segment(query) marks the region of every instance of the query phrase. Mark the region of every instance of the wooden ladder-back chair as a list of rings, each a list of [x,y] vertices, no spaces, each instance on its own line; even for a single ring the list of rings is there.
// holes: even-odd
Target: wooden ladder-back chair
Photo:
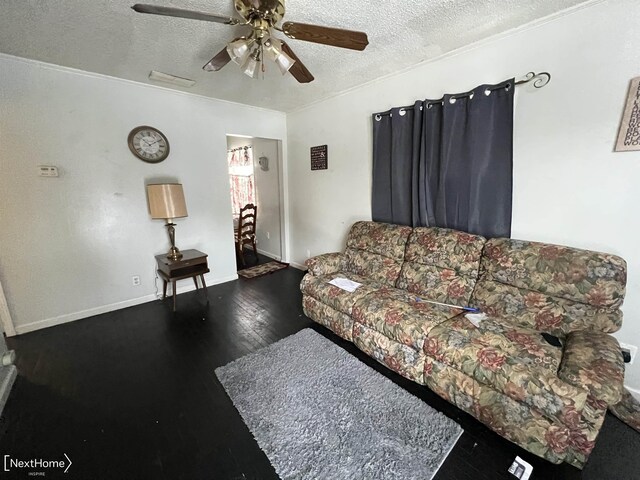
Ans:
[[[243,246],[246,244],[251,244],[257,261],[258,257],[256,243],[257,206],[251,203],[241,207],[238,220],[238,228],[235,237],[236,250],[244,267],[245,264],[243,250]]]

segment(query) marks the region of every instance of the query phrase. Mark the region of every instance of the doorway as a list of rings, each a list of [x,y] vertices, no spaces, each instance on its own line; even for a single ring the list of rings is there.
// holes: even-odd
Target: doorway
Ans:
[[[244,266],[240,258],[237,259],[238,270],[274,260],[281,261],[283,257],[283,198],[281,174],[281,141],[263,138],[227,135],[227,156],[229,171],[230,194],[232,203],[232,215],[234,219],[234,230],[237,225],[239,210],[248,203],[253,203],[257,206],[256,227],[255,233],[257,252],[253,252],[252,245],[244,245]]]

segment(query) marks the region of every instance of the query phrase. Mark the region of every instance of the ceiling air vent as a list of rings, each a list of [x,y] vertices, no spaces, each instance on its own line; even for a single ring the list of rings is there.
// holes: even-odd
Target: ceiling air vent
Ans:
[[[194,86],[196,82],[193,80],[157,71],[151,71],[149,75],[149,79],[153,81],[158,82],[170,84],[176,86],[186,87],[190,87]]]

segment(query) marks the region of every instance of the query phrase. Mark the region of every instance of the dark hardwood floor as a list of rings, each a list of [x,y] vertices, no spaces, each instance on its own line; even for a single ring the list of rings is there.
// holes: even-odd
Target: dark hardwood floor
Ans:
[[[583,473],[567,465],[556,466],[529,454],[499,436],[428,390],[387,370],[348,343],[303,316],[298,286],[303,273],[292,268],[254,279],[234,281],[208,288],[209,304],[200,291],[180,295],[177,313],[172,314],[170,302],[157,301],[8,339],[10,347],[17,351],[19,375],[0,422],[0,453],[15,458],[61,459],[65,452],[73,462],[67,474],[47,469],[45,478],[134,480],[203,479],[269,479],[278,478],[214,375],[214,369],[305,328],[313,328],[430,405],[456,420],[466,430],[435,479],[512,479],[506,470],[517,454],[534,465],[533,479],[639,479],[640,465],[640,435],[609,415],[590,461]],[[0,473],[0,478],[35,478],[14,470]]]

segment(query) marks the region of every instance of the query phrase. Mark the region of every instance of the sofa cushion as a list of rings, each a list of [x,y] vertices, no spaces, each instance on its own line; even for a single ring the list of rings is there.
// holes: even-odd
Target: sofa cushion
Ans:
[[[477,279],[482,249],[486,241],[484,237],[467,233],[443,228],[421,227],[414,229],[408,241],[403,265],[396,286],[400,288],[432,300],[464,306],[469,300]]]
[[[619,309],[624,297],[626,280],[626,262],[618,256],[547,244],[506,239],[492,239],[487,242],[482,256],[480,277],[470,303],[490,315],[508,319],[514,324],[549,332],[561,337],[572,331],[591,329],[606,332],[613,332],[621,328],[622,314]]]
[[[383,284],[394,286],[402,265],[407,240],[412,230],[410,227],[373,222],[357,222],[352,227],[348,235],[345,253],[345,270],[362,276]]]
[[[581,412],[585,405],[588,393],[586,389],[572,385],[560,379],[557,374],[562,355],[562,349],[548,344],[539,332],[530,329],[514,328],[500,319],[482,321],[478,329],[462,315],[434,327],[425,342],[424,351],[427,356],[457,369],[473,378],[481,384],[486,385],[514,399],[539,410],[549,417],[562,421]]]
[[[494,347],[510,357],[518,360],[521,364],[543,369],[553,374],[557,374],[562,357],[562,348],[553,346],[545,340],[541,333],[535,330],[513,326],[499,318],[492,318],[484,320],[477,327],[462,315],[432,329],[424,348],[429,351],[430,355],[439,360],[450,359],[452,365],[461,358],[455,353],[471,344],[489,347]],[[468,373],[472,372],[473,366],[467,365],[461,369]]]
[[[462,310],[436,305],[421,301],[419,297],[402,290],[386,287],[357,300],[352,311],[353,320],[383,334],[389,338],[422,352],[424,341],[431,329],[450,318],[460,314]]]
[[[329,274],[316,276],[308,274],[303,277],[300,287],[303,294],[311,297],[341,312],[351,316],[353,306],[357,300],[369,294],[382,288],[382,285],[360,275],[349,272],[337,272]],[[345,278],[363,284],[353,292],[349,292],[328,283],[335,278]]]

